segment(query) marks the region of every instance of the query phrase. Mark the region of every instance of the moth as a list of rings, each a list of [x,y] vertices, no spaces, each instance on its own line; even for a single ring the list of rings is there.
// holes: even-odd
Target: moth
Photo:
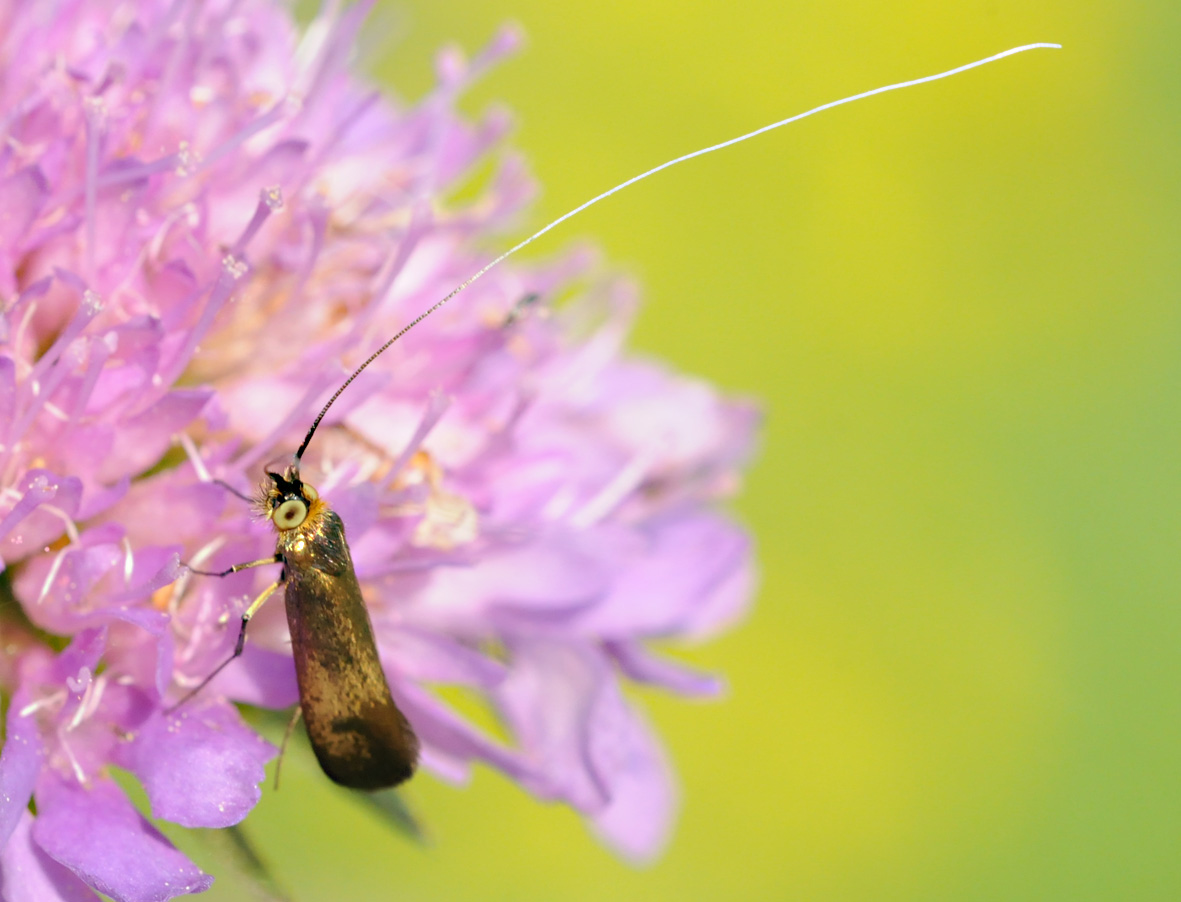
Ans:
[[[269,472],[259,507],[278,533],[275,555],[216,572],[192,571],[219,578],[245,569],[279,563],[279,577],[252,601],[243,614],[234,653],[169,710],[174,710],[202,689],[244,651],[248,623],[267,600],[282,586],[300,695],[300,712],[305,720],[311,745],[324,772],[335,782],[354,789],[373,790],[394,786],[411,777],[418,761],[419,744],[411,724],[396,705],[380,663],[372,627],[353,566],[342,520],[300,475],[300,462],[327,410],[367,366],[405,334],[502,261],[562,223],[608,197],[664,169],[744,141],[831,108],[882,93],[938,80],[1035,48],[1060,48],[1059,44],[1033,42],[937,74],[884,86],[830,102],[723,142],[676,157],[623,182],[565,213],[490,262],[386,341],[345,380],[320,411],[284,472]]]

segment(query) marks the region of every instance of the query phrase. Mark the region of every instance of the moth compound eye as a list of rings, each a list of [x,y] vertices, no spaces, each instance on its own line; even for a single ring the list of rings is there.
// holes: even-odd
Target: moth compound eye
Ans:
[[[318,500],[318,493],[313,486],[303,483],[302,488],[304,497],[310,502]]]
[[[278,529],[289,529],[296,528],[304,522],[308,512],[307,505],[300,499],[291,498],[280,504],[273,514],[273,520]]]

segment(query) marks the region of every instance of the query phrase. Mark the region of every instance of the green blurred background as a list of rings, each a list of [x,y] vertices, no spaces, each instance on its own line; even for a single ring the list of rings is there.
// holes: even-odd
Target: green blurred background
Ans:
[[[374,74],[413,99],[432,83],[434,50],[450,40],[474,51],[506,20],[522,24],[530,44],[464,101],[472,113],[502,101],[518,113],[517,136],[543,188],[533,225],[662,160],[849,93],[937,71],[1031,40],[1065,43],[939,83],[864,101],[664,174],[592,211],[547,241],[543,254],[592,237],[647,295],[634,346],[764,402],[768,416],[762,452],[736,509],[757,535],[763,585],[751,618],[729,636],[681,656],[729,678],[729,698],[707,705],[642,695],[676,762],[685,800],[668,854],[643,871],[614,859],[567,809],[538,803],[486,768],[463,790],[421,776],[407,792],[433,836],[428,849],[407,843],[323,779],[305,753],[292,757],[280,793],[268,792],[246,826],[282,880],[301,900],[541,900],[724,899],[851,900],[1181,899],[1181,597],[1178,446],[1181,439],[1181,286],[1178,158],[1181,6],[1173,2],[892,2],[405,0],[381,5],[368,32]],[[212,897],[242,898],[226,879]]]

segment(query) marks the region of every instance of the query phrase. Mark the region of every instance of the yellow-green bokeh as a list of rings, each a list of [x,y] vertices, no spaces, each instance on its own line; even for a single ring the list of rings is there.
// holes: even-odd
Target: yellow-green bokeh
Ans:
[[[729,678],[729,698],[713,705],[642,695],[675,760],[685,796],[676,836],[660,863],[641,871],[613,859],[566,809],[539,804],[487,769],[463,790],[421,776],[407,791],[435,838],[427,850],[399,841],[296,757],[280,793],[268,793],[248,825],[266,856],[300,899],[650,900],[1095,900],[1181,898],[1181,503],[1181,300],[1179,190],[1181,8],[1175,3],[747,1],[424,0],[381,6],[368,33],[376,74],[412,98],[430,84],[433,50],[450,39],[473,51],[506,19],[523,25],[528,49],[490,75],[465,103],[474,113],[495,99],[517,111],[517,136],[543,188],[534,224],[661,160],[840,96],[959,64],[1029,40],[1062,41],[1065,51],[1032,53],[938,84],[871,99],[664,174],[582,217],[542,251],[591,236],[646,289],[635,346],[765,403],[764,447],[736,509],[758,538],[763,585],[752,617],[731,635],[683,656]]]

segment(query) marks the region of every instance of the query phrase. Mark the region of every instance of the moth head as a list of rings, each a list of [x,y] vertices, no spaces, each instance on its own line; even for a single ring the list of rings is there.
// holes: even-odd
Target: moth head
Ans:
[[[263,486],[262,513],[282,532],[300,527],[314,511],[319,498],[314,487],[302,481],[296,472],[289,468],[283,474],[267,471],[266,475],[272,484]]]

